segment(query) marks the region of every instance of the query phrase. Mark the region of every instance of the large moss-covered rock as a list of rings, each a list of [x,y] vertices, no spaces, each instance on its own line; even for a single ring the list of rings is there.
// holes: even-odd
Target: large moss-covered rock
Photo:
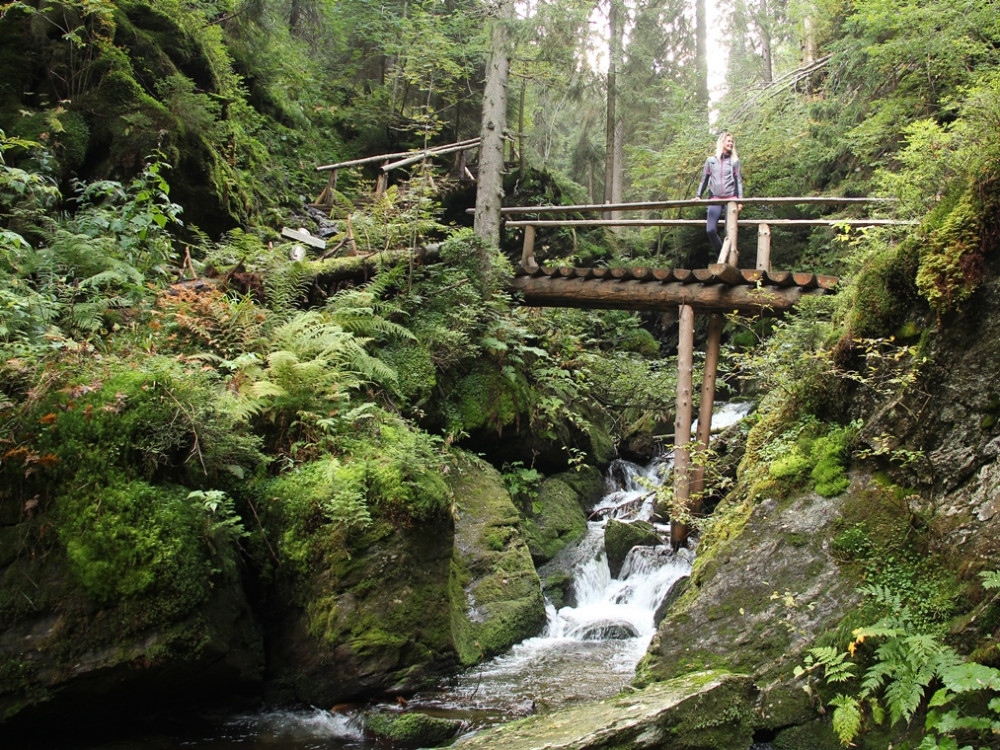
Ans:
[[[534,716],[459,740],[454,746],[462,750],[535,750],[539,748],[559,748],[565,750],[741,750],[750,746],[753,736],[753,707],[755,691],[749,677],[720,671],[709,671],[692,674],[601,702],[575,706],[548,714]]]
[[[264,671],[262,639],[241,586],[236,567],[223,567],[204,536],[209,517],[183,488],[157,488],[138,480],[113,479],[112,484],[87,497],[55,499],[52,512],[23,517],[21,524],[5,528],[0,543],[5,552],[0,579],[0,724],[44,726],[51,717],[83,724],[131,713],[150,716],[150,707],[168,704],[176,709],[216,704],[223,693],[232,701],[258,690]],[[42,523],[54,537],[56,513],[62,514],[59,540],[40,548],[32,530]],[[95,525],[93,516],[72,506],[104,511],[102,523]],[[212,542],[226,548],[234,542],[219,535]],[[82,524],[78,538],[74,524]]]
[[[451,623],[455,647],[463,664],[470,664],[497,653],[540,631],[546,620],[540,582],[526,544],[520,532],[520,517],[497,471],[484,462],[466,456],[448,477],[455,499],[455,539],[450,586]]]
[[[541,564],[550,560],[565,546],[578,538],[585,532],[587,519],[585,509],[591,507],[600,497],[603,491],[603,481],[598,471],[591,467],[582,467],[580,471],[567,471],[544,480],[531,504],[531,511],[524,520],[523,530],[535,564]]]
[[[728,509],[729,538],[702,546],[687,590],[667,612],[640,667],[637,685],[670,678],[689,672],[707,669],[725,669],[750,674],[764,693],[760,708],[762,725],[776,727],[810,719],[814,710],[801,687],[790,683],[794,667],[819,635],[833,629],[858,601],[854,582],[842,573],[829,549],[843,501],[807,494],[783,503],[768,499],[755,506]]]
[[[268,656],[274,679],[269,683],[274,697],[326,705],[364,695],[410,691],[428,681],[438,671],[456,663],[450,628],[449,575],[455,527],[448,510],[450,490],[432,470],[385,457],[376,467],[359,458],[352,462],[323,459],[270,481],[262,515],[278,541],[277,552],[283,561],[271,593]],[[373,508],[365,501],[365,492],[379,496]],[[400,443],[386,443],[385,451],[400,451]],[[381,437],[386,440],[394,431],[386,424]]]

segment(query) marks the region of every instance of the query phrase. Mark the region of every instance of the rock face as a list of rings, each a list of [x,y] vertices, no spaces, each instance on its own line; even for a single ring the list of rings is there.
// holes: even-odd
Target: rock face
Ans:
[[[765,692],[762,725],[778,726],[811,716],[808,698],[799,686],[786,686],[804,650],[813,645],[813,637],[835,626],[858,599],[854,586],[841,573],[829,552],[830,532],[839,515],[839,501],[809,494],[781,504],[769,499],[753,507],[740,534],[717,546],[695,571],[684,595],[668,610],[647,653],[641,682],[664,680],[695,670],[719,668],[745,673]],[[781,706],[781,716],[770,719],[771,703]]]
[[[460,750],[611,750],[742,750],[751,744],[755,690],[749,677],[719,671],[708,671],[695,673],[599,703],[576,706],[548,714],[535,716],[461,739],[453,746]]]
[[[280,619],[269,627],[269,660],[275,677],[268,683],[275,699],[304,701],[322,705],[374,695],[411,692],[447,670],[488,657],[539,631],[546,623],[541,586],[519,528],[520,518],[496,470],[484,462],[461,456],[448,478],[454,500],[454,517],[393,532],[375,541],[338,570],[317,571],[315,579],[326,595],[311,595],[302,607],[282,606]],[[308,627],[318,619],[309,612],[325,606],[322,632]]]

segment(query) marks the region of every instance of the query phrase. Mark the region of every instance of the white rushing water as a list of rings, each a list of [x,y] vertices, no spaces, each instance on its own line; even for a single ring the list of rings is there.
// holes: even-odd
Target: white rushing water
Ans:
[[[543,579],[550,571],[568,571],[573,577],[572,604],[558,608],[549,603],[547,627],[542,634],[519,643],[508,652],[460,676],[450,684],[447,698],[439,705],[484,711],[499,716],[517,715],[614,696],[631,678],[655,631],[654,613],[673,584],[690,571],[691,555],[686,549],[673,554],[666,541],[658,547],[636,547],[629,553],[617,578],[612,578],[604,548],[604,528],[608,519],[651,521],[654,508],[652,487],[667,478],[670,464],[660,460],[644,468],[617,460],[609,473],[609,491],[593,510],[586,534],[539,571]],[[657,527],[665,540],[669,538],[669,525]]]

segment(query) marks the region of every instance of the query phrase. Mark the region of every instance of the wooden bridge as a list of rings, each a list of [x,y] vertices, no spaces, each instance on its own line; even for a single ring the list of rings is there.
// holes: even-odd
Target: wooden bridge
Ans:
[[[501,212],[506,230],[523,230],[522,257],[512,284],[525,305],[678,312],[679,328],[677,402],[675,422],[674,503],[692,513],[700,511],[704,462],[693,460],[693,454],[708,450],[718,361],[725,313],[737,312],[746,316],[773,315],[789,310],[804,297],[834,293],[838,283],[837,277],[772,269],[770,257],[771,226],[810,226],[853,227],[910,224],[888,219],[739,219],[739,205],[750,206],[869,204],[887,202],[887,198],[781,197],[761,198],[658,201],[639,203],[503,207]],[[665,227],[705,225],[705,219],[625,218],[636,211],[660,213],[670,209],[724,204],[726,211],[719,228],[726,228],[726,239],[717,259],[705,268],[583,268],[555,265],[548,267],[537,264],[534,252],[537,229],[549,227]],[[316,171],[329,171],[329,181],[313,205],[331,208],[339,170],[381,162],[375,189],[376,198],[385,190],[390,170],[447,155],[458,153],[460,173],[473,180],[465,164],[465,153],[481,146],[479,137],[428,149],[376,156],[316,167]],[[697,433],[693,440],[680,438],[691,435],[695,312],[710,315]],[[738,225],[757,225],[756,259],[752,267],[739,267]],[[674,518],[671,524],[671,542],[674,547],[687,546],[688,526]],[[585,219],[542,218],[565,213],[583,214],[600,212],[603,218]]]
[[[838,278],[810,273],[772,270],[770,260],[770,227],[775,225],[856,227],[910,223],[881,219],[739,219],[739,204],[750,205],[875,203],[885,199],[855,198],[792,197],[788,198],[749,198],[741,200],[697,200],[567,206],[527,206],[502,208],[502,216],[533,215],[529,218],[505,221],[506,229],[522,228],[524,235],[521,261],[513,282],[525,305],[658,311],[677,310],[679,323],[677,399],[675,422],[674,488],[675,505],[692,514],[699,512],[704,481],[704,461],[693,460],[693,454],[707,450],[709,443],[717,370],[725,313],[736,312],[749,316],[776,314],[789,309],[805,296],[835,293]],[[705,225],[705,219],[627,219],[622,216],[631,211],[655,211],[688,206],[706,206],[714,203],[726,206],[726,238],[717,260],[704,269],[663,269],[640,267],[603,268],[543,267],[536,262],[534,252],[536,229],[542,227],[651,227]],[[693,440],[682,438],[691,435],[695,312],[707,313],[710,317],[697,434]],[[758,240],[754,268],[740,268],[736,227],[742,223],[758,226]],[[687,545],[689,530],[675,515],[671,522],[671,543],[675,548]],[[540,218],[548,214],[599,212],[606,218],[561,220]]]

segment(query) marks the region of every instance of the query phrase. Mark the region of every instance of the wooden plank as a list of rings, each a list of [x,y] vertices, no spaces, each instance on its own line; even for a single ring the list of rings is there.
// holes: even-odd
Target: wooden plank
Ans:
[[[313,248],[322,250],[326,248],[326,241],[321,238],[313,236],[309,231],[303,228],[295,229],[284,227],[281,232],[281,236],[287,239],[295,240],[303,243]]]
[[[806,272],[792,272],[792,277],[797,285],[805,289],[816,288],[818,285],[815,274]]]
[[[785,287],[792,286],[794,283],[791,272],[785,271],[770,271],[765,273],[764,277],[766,282],[781,287]]]
[[[831,290],[836,288],[840,281],[838,277],[827,275],[816,275],[818,286],[824,289]]]
[[[709,264],[708,270],[714,277],[730,285],[736,285],[745,283],[742,273],[734,266],[728,264],[718,263]]]
[[[705,219],[627,219],[568,219],[564,220],[546,219],[505,220],[506,227],[522,227],[530,224],[541,227],[658,227],[701,226],[705,225]],[[746,218],[740,217],[739,224],[795,227],[822,226],[832,227],[842,225],[848,227],[889,226],[912,226],[918,222],[911,220],[877,219],[796,219]],[[725,226],[727,220],[721,219],[718,225]]]
[[[712,271],[707,268],[700,268],[698,269],[692,269],[692,276],[698,281],[702,283],[713,283],[718,281]]]
[[[631,279],[632,278],[638,281],[649,281],[654,280],[653,270],[645,267],[632,267],[630,270]]]
[[[696,281],[691,270],[689,269],[674,269],[672,274],[674,279],[679,282],[684,283],[688,281]]]

